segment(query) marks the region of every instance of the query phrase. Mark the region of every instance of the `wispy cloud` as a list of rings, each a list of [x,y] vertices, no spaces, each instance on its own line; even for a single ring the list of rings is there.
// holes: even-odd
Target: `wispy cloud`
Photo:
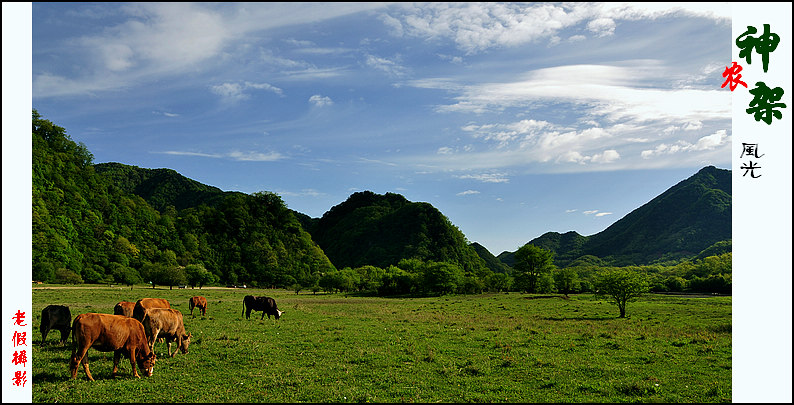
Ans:
[[[238,102],[250,98],[250,90],[262,90],[274,93],[283,97],[283,90],[267,83],[258,83],[246,82],[238,83],[228,82],[217,85],[210,86],[210,91],[215,94],[221,96],[222,99],[227,102]]]
[[[269,152],[267,153],[251,151],[234,151],[223,153],[209,153],[185,151],[162,151],[160,152],[151,152],[153,153],[164,154],[176,156],[184,156],[201,157],[219,159],[225,159],[237,161],[249,161],[270,162],[284,159],[286,157],[276,152]]]
[[[658,144],[654,149],[644,150],[640,153],[643,159],[647,159],[654,156],[663,155],[678,154],[686,152],[692,152],[710,150],[726,145],[730,146],[731,139],[726,130],[720,130],[710,135],[699,138],[696,143],[690,143],[683,140],[680,140],[672,144],[662,143]]]
[[[245,41],[253,33],[284,26],[317,22],[386,6],[382,4],[336,3],[317,4],[299,3],[262,3],[254,7],[246,3],[231,3],[218,6],[202,3],[125,3],[115,13],[116,24],[75,39],[69,38],[60,46],[71,55],[79,55],[74,71],[81,73],[68,76],[58,73],[42,71],[33,72],[33,93],[35,97],[46,97],[93,93],[119,89],[164,77],[197,70],[223,61],[230,46]],[[94,9],[89,4],[85,9]],[[283,63],[289,59],[280,58]]]
[[[407,68],[401,65],[396,61],[385,58],[379,57],[372,55],[367,55],[366,57],[365,64],[370,67],[376,69],[386,73],[391,76],[397,77],[401,77],[407,72]]]
[[[299,191],[288,191],[280,190],[275,192],[281,196],[298,197],[323,197],[329,194],[322,192],[315,189],[303,189]]]
[[[462,196],[471,195],[480,194],[480,192],[475,190],[466,190],[466,191],[455,194],[458,196]]]
[[[614,214],[611,212],[601,212],[598,210],[586,210],[582,212],[585,215],[592,215],[596,217],[600,217]],[[577,210],[572,210],[570,211],[565,211],[568,212],[572,212]]]
[[[712,119],[730,119],[732,113],[730,99],[718,90],[668,89],[647,86],[647,81],[658,77],[663,66],[660,61],[639,60],[628,63],[624,66],[598,65],[571,65],[540,69],[529,72],[517,80],[505,82],[482,83],[457,87],[445,82],[408,82],[418,87],[429,87],[436,83],[444,84],[435,88],[457,92],[456,103],[438,106],[437,111],[474,113],[497,112],[511,107],[538,108],[544,102],[554,101],[571,103],[587,109],[589,114],[615,122],[642,122],[664,120],[675,122],[690,121],[694,122]]]
[[[433,3],[391,9],[382,20],[389,28],[392,35],[420,37],[430,40],[452,40],[459,49],[469,54],[479,53],[494,47],[510,47],[545,40],[552,44],[559,42],[561,30],[582,26],[585,32],[597,37],[614,35],[620,21],[651,20],[666,16],[681,15],[700,17],[730,24],[730,5],[720,3],[571,3],[557,4],[547,3],[525,4],[503,3]],[[576,38],[581,40],[582,34],[578,34]]]
[[[178,117],[180,116],[179,114],[162,111],[153,111],[152,113],[156,115],[161,115],[172,118]]]
[[[506,174],[500,173],[484,173],[486,174],[466,175],[459,175],[455,177],[462,179],[470,179],[488,183],[505,183],[509,182],[509,178],[506,177]]]

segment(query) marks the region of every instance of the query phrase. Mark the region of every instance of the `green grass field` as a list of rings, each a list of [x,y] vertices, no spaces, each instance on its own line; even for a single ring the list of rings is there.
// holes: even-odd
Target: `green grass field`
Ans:
[[[127,288],[100,286],[93,288],[33,289],[33,402],[731,402],[731,297],[686,297],[649,295],[628,305],[627,318],[619,320],[617,308],[590,295],[572,295],[569,299],[515,293],[411,298],[346,297],[342,294],[296,294],[282,290]],[[112,313],[117,301],[133,301],[146,297],[166,298],[184,314],[186,330],[194,335],[188,354],[168,358],[163,342],[154,347],[158,357],[152,377],[132,378],[128,359],[123,360],[116,380],[110,377],[114,354],[88,350],[94,382],[89,381],[80,367],[77,380],[70,380],[68,366],[72,343],[61,347],[57,342],[60,332],[52,331],[43,347],[38,329],[42,308],[49,304],[69,305],[73,317],[86,312]],[[253,311],[250,321],[241,316],[244,294],[273,296],[284,314],[278,322]],[[202,295],[209,301],[207,315],[191,317],[187,302],[192,295]]]

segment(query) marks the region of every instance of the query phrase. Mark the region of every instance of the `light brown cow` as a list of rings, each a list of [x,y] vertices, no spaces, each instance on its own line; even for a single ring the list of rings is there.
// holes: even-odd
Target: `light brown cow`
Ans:
[[[135,306],[135,302],[121,301],[114,306],[114,315],[122,315],[128,317],[133,317],[133,311]]]
[[[137,319],[138,321],[142,322],[147,309],[156,308],[171,308],[170,303],[166,299],[158,298],[143,298],[136,301],[133,311],[133,318]]]
[[[201,311],[202,316],[205,316],[206,311],[207,307],[207,301],[205,297],[199,296],[195,296],[190,298],[189,302],[189,306],[192,316],[193,314],[194,307],[198,307]]]
[[[158,336],[164,337],[168,348],[168,356],[173,357],[180,349],[183,354],[187,354],[192,334],[186,333],[183,321],[183,316],[180,311],[168,308],[154,308],[146,310],[145,315],[142,322],[149,346],[153,350],[153,346]],[[174,340],[177,344],[177,348],[172,355],[171,348],[171,344]]]
[[[152,376],[156,357],[148,345],[143,325],[134,319],[118,315],[95,313],[79,314],[73,322],[72,329],[73,348],[70,363],[71,380],[76,378],[79,364],[82,362],[86,374],[90,380],[94,381],[89,369],[89,364],[86,354],[90,347],[102,352],[114,351],[114,366],[112,372],[114,378],[118,370],[118,364],[122,354],[130,359],[132,373],[136,378],[140,377],[136,369],[136,361],[144,376]]]

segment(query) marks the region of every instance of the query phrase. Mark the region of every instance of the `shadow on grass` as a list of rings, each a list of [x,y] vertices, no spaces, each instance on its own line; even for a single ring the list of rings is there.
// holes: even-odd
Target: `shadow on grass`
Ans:
[[[36,345],[38,349],[44,351],[53,351],[53,352],[57,351],[70,350],[72,349],[72,342],[68,341],[62,345],[59,341],[50,341],[40,342]]]
[[[546,320],[553,321],[607,321],[611,320],[620,319],[616,316],[612,317],[544,317],[540,319]]]

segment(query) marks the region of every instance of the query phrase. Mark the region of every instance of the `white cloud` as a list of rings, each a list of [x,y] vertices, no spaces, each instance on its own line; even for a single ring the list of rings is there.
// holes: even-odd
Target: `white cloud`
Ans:
[[[610,18],[601,17],[590,21],[587,25],[587,29],[592,32],[599,37],[603,37],[613,35],[616,27],[615,21]]]
[[[641,158],[646,159],[656,156],[675,154],[687,152],[705,151],[712,150],[722,147],[730,147],[731,137],[727,135],[727,130],[718,130],[712,134],[699,138],[694,144],[683,140],[679,140],[672,144],[661,143],[654,148],[641,151]]]
[[[225,83],[218,85],[214,85],[210,87],[211,92],[220,96],[227,101],[235,102],[250,98],[250,94],[246,91],[251,89],[268,91],[279,95],[283,95],[283,90],[267,83],[260,83],[244,82],[242,83]]]
[[[455,177],[462,179],[471,179],[483,182],[490,183],[505,183],[509,182],[509,180],[504,173],[485,173],[487,174],[467,175],[459,175]]]
[[[310,97],[308,101],[312,104],[318,107],[323,107],[333,105],[333,102],[330,97],[318,95],[314,95]]]
[[[689,131],[698,130],[702,129],[703,125],[704,124],[700,121],[691,121],[693,122],[688,122],[683,128],[684,131]]]
[[[171,118],[179,117],[180,116],[179,114],[161,111],[153,111],[152,113],[156,115],[162,115]]]
[[[458,196],[463,196],[467,195],[480,194],[480,192],[475,190],[469,190],[455,194]]]
[[[384,58],[378,57],[371,55],[367,55],[365,63],[368,66],[373,68],[384,72],[392,76],[400,77],[404,75],[407,70],[404,66],[399,65],[397,62]]]
[[[592,156],[590,160],[595,163],[610,163],[617,160],[621,157],[618,152],[614,150],[605,150],[604,152]]]
[[[247,41],[252,34],[283,26],[317,22],[362,11],[387,7],[383,3],[232,3],[217,5],[206,3],[123,3],[112,17],[116,24],[78,38],[67,38],[60,46],[71,55],[80,55],[80,60],[73,70],[80,73],[69,76],[42,71],[33,71],[33,96],[47,97],[89,93],[119,89],[187,72],[192,72],[223,59],[231,45]],[[286,63],[290,60],[279,59]]]
[[[719,130],[713,134],[700,138],[697,142],[693,147],[694,150],[706,150],[713,149],[724,144],[727,138],[727,130]]]
[[[650,20],[671,15],[700,17],[726,23],[730,23],[731,9],[727,3],[568,3],[561,4],[541,3],[530,4],[498,3],[426,3],[421,5],[393,8],[381,19],[390,28],[392,35],[402,36],[406,35],[434,40],[444,39],[454,41],[457,47],[469,54],[481,52],[493,47],[517,46],[547,38],[552,46],[559,41],[558,35],[561,30],[583,25],[597,36],[613,35],[619,20]],[[582,35],[576,35],[568,40],[582,40]]]
[[[315,189],[307,188],[297,192],[291,191],[286,191],[280,190],[275,192],[280,196],[299,197],[323,197],[328,195],[327,193],[321,192]]]
[[[595,216],[598,217],[609,215],[613,214],[610,212],[598,212],[600,213],[596,213]]]
[[[582,214],[589,215],[594,214],[598,212],[598,210],[587,210],[582,212],[584,213]]]
[[[234,160],[241,161],[275,161],[283,159],[283,157],[281,154],[274,152],[269,153],[253,152],[247,152],[235,151],[228,154],[228,156]]]
[[[161,152],[152,152],[154,153],[158,153],[177,156],[184,156],[203,157],[219,159],[228,159],[238,161],[256,161],[265,162],[281,160],[285,158],[284,156],[276,152],[265,153],[249,151],[247,152],[239,151],[235,151],[224,153],[208,153],[184,151],[165,151]]]

